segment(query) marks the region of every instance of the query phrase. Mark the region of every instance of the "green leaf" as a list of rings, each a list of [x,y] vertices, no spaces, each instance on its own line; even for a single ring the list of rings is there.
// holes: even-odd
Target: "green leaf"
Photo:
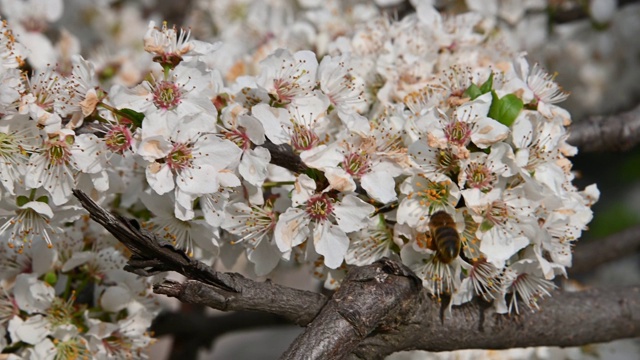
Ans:
[[[482,92],[478,86],[472,83],[463,93],[463,97],[469,97],[472,101],[481,95],[482,95]]]
[[[123,108],[118,110],[118,115],[119,115],[128,119],[137,127],[141,127],[143,119],[145,118],[145,115],[136,111],[127,108]]]
[[[498,121],[506,126],[510,127],[518,116],[524,106],[523,101],[514,94],[508,94],[501,98],[498,97],[495,91],[491,91],[492,97],[492,103],[489,111],[488,116]]]
[[[493,82],[493,74],[494,76],[493,70],[490,74],[489,78],[481,85],[480,90],[482,94],[484,94],[489,92],[492,90]]]
[[[55,272],[49,272],[44,275],[44,279],[43,280],[47,283],[52,286],[55,286],[58,280],[58,278]]]
[[[41,202],[48,204],[49,199],[48,196],[44,195],[39,197],[36,200],[36,201]]]
[[[20,207],[24,205],[30,201],[31,200],[27,197],[23,195],[21,195],[16,198],[16,205]]]

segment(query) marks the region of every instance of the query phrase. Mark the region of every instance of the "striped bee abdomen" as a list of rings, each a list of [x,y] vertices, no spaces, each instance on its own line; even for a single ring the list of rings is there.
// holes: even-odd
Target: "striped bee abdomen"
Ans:
[[[429,224],[431,234],[436,250],[436,255],[441,262],[447,264],[453,261],[460,254],[461,242],[460,237],[456,228],[455,222],[449,214],[443,211],[438,211],[431,216]]]

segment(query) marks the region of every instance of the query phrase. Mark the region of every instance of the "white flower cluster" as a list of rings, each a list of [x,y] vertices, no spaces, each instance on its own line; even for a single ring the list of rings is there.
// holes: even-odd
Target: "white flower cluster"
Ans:
[[[19,253],[5,246],[0,248],[0,283],[3,289],[0,298],[0,350],[10,353],[6,359],[68,359],[79,358],[106,359],[146,358],[144,351],[153,341],[148,331],[151,322],[159,312],[160,308],[151,291],[151,279],[140,277],[123,270],[126,261],[114,238],[104,236],[104,231],[93,224],[86,217],[65,228],[65,234],[56,234],[55,247],[51,250],[43,240]]]
[[[392,22],[367,2],[301,1],[299,13],[294,13],[288,2],[207,2],[221,42],[192,40],[190,32],[150,22],[143,39],[143,52],[130,45],[132,33],[105,38],[118,52],[103,51],[87,60],[78,54],[79,40],[65,31],[55,47],[41,32],[62,13],[60,1],[48,1],[53,10],[33,15],[18,37],[4,21],[0,41],[0,115],[0,271],[6,292],[1,296],[0,331],[8,331],[10,343],[0,343],[0,349],[25,346],[24,353],[40,358],[71,351],[100,358],[137,354],[150,340],[144,331],[157,310],[148,296],[149,282],[122,271],[124,256],[82,216],[70,190],[81,188],[106,207],[137,218],[191,256],[209,260],[236,256],[229,246],[243,246],[258,275],[268,275],[282,260],[312,263],[329,288],[338,285],[348,265],[367,265],[385,256],[395,258],[412,268],[435,297],[449,293],[455,306],[478,296],[492,301],[500,312],[518,312],[519,303],[537,309],[536,301],[554,287],[551,280],[571,265],[571,248],[593,216],[590,207],[600,195],[594,185],[580,192],[573,186],[570,157],[577,150],[565,142],[570,115],[556,104],[568,97],[548,73],[508,47],[481,14],[473,12],[444,17],[426,1],[416,1],[416,13]],[[300,158],[305,168],[300,172],[274,165],[268,148],[287,148]],[[8,20],[23,24],[16,2],[3,1]],[[431,216],[444,211],[452,222],[434,226]],[[52,50],[43,55],[34,50],[45,39]],[[441,228],[454,229],[446,239],[437,234]],[[457,243],[452,250],[442,247],[445,241]],[[97,22],[117,21],[107,16]]]

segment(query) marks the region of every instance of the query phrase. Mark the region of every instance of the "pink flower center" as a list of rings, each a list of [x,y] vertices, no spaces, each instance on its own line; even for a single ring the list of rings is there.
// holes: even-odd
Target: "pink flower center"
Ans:
[[[370,170],[370,166],[368,157],[364,154],[353,152],[346,156],[342,163],[344,170],[352,176],[359,177],[364,175]]]
[[[455,121],[446,125],[444,129],[445,135],[448,141],[453,144],[460,146],[466,146],[470,140],[471,134],[471,130],[468,123],[459,121]]]
[[[163,81],[157,84],[156,84],[153,95],[153,101],[155,105],[159,108],[167,110],[171,110],[178,106],[181,102],[182,98],[182,92],[178,84],[171,82],[167,81]]]
[[[176,143],[166,159],[167,164],[169,168],[175,171],[178,171],[190,166],[193,158],[192,151],[188,145],[180,143]]]
[[[50,166],[57,166],[62,165],[68,163],[71,158],[71,153],[69,145],[66,141],[62,140],[51,140],[45,144],[46,150],[46,155],[49,161]]]
[[[131,132],[127,126],[121,125],[115,125],[109,130],[105,136],[105,143],[108,149],[112,152],[122,154],[131,148],[132,141],[133,141]]]
[[[319,139],[314,131],[304,126],[299,125],[294,122],[293,132],[291,140],[291,144],[294,149],[300,151],[308,150],[313,148],[319,143]]]
[[[467,177],[467,186],[471,188],[477,188],[483,191],[489,191],[492,187],[492,183],[495,179],[494,175],[484,164],[472,163],[466,168],[465,173]]]
[[[244,150],[248,150],[251,146],[251,142],[248,136],[244,130],[245,129],[237,128],[236,129],[228,131],[224,133],[225,138],[235,143],[239,147]]]
[[[305,211],[308,215],[312,219],[316,221],[326,221],[333,212],[334,207],[329,197],[325,194],[319,194],[315,195],[308,200],[306,206]]]

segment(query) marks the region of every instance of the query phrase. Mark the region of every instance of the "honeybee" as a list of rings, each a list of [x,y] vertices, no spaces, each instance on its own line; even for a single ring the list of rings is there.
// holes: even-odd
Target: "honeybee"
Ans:
[[[458,232],[456,228],[456,224],[453,218],[446,211],[438,211],[431,215],[429,222],[430,236],[428,243],[428,247],[432,250],[436,251],[436,256],[442,263],[446,264],[450,263],[459,255],[461,247],[461,240]]]

